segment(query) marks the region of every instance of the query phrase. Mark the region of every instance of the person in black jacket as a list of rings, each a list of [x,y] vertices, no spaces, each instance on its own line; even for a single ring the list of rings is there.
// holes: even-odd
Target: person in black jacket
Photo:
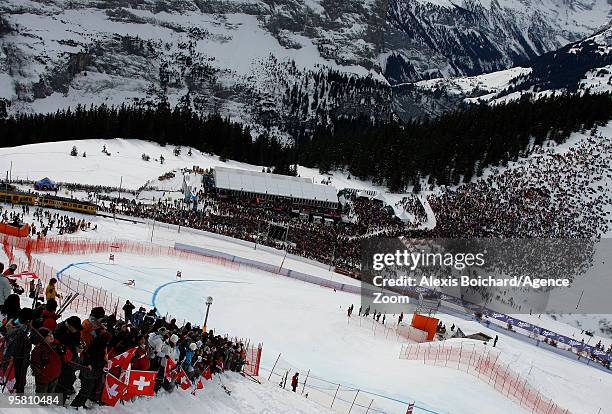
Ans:
[[[133,311],[136,307],[128,300],[127,299],[122,309],[124,312],[125,317],[124,321],[130,322],[132,318]]]
[[[7,362],[11,357],[14,361],[15,373],[15,391],[18,393],[23,393],[26,382],[26,378],[27,370],[30,364],[30,359],[32,347],[32,342],[30,336],[31,325],[33,314],[32,308],[24,308],[19,311],[18,318],[11,321],[7,324],[7,335],[6,339],[7,343],[4,358]]]
[[[17,318],[18,314],[20,310],[20,299],[19,295],[15,294],[10,294],[4,302],[2,309],[3,312],[6,316],[7,321]]]
[[[81,343],[80,333],[82,326],[80,318],[76,316],[72,316],[59,324],[54,333],[55,338],[67,351],[71,353],[70,357],[68,361],[63,362],[61,371],[56,388],[56,392],[60,392],[64,395],[62,401],[66,402],[68,396],[74,393],[74,383],[76,380],[76,370],[81,361],[79,355],[83,349]]]
[[[108,361],[107,354],[107,346],[111,339],[111,335],[104,329],[96,329],[94,337],[90,345],[83,354],[82,364],[87,367],[80,370],[81,388],[71,404],[72,407],[86,407],[85,404],[88,399],[95,402],[99,402],[103,385],[104,371]]]

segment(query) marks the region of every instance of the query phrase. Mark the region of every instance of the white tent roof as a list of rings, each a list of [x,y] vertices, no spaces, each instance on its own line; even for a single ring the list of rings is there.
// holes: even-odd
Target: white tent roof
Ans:
[[[326,185],[314,184],[309,178],[292,177],[268,173],[264,173],[221,167],[215,167],[214,172],[215,184],[217,188],[229,190],[249,192],[304,199],[338,203],[337,191],[334,187]]]

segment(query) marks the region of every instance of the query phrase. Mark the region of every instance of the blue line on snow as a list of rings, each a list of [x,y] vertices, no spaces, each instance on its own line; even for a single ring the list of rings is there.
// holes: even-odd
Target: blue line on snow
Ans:
[[[78,265],[92,263],[90,262],[79,262],[77,263],[72,263],[66,266],[62,269],[57,272],[56,273],[56,277],[60,282],[61,278],[61,274],[70,268]]]
[[[170,285],[178,283],[199,282],[218,282],[223,283],[246,284],[250,284],[249,282],[231,281],[224,280],[204,279],[187,279],[185,280],[180,280],[168,282],[157,287],[153,294],[151,302],[153,307],[157,309],[156,303],[156,299],[158,294],[160,290]],[[160,315],[159,313],[158,311],[158,315]]]

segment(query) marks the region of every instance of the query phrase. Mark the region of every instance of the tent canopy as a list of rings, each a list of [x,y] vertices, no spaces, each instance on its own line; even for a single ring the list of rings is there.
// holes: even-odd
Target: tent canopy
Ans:
[[[57,184],[52,180],[48,177],[46,177],[40,180],[35,183],[38,187],[42,187],[53,188],[57,187]]]
[[[286,197],[294,199],[298,199],[325,202],[335,206],[338,202],[337,191],[333,186],[312,183],[311,179],[307,178],[283,176],[270,173],[265,173],[220,167],[215,167],[214,172],[215,184],[218,189],[274,196]]]

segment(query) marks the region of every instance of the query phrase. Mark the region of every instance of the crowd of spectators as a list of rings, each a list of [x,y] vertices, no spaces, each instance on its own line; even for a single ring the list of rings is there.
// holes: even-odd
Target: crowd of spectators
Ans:
[[[563,152],[557,152],[553,149],[538,148],[533,156],[519,161],[496,174],[429,197],[429,202],[436,216],[437,225],[434,231],[436,236],[461,238],[480,237],[551,238],[588,238],[595,237],[610,230],[611,226],[610,197],[612,178],[612,143],[608,138],[590,136]]]
[[[131,201],[109,206],[122,213],[205,230],[284,249],[292,253],[323,262],[352,269],[359,268],[361,257],[360,243],[362,239],[375,236],[390,236],[457,238],[499,237],[508,238],[591,238],[606,232],[611,228],[609,187],[612,177],[612,143],[601,136],[591,136],[563,151],[547,148],[535,148],[532,156],[514,163],[505,169],[453,189],[443,189],[435,194],[429,195],[427,200],[435,214],[436,226],[432,231],[415,230],[415,223],[405,224],[375,199],[352,196],[342,210],[355,218],[351,221],[335,220],[334,224],[312,220],[313,212],[309,212],[310,221],[292,213],[294,206],[288,201],[270,201],[254,198],[220,197],[212,192],[198,192],[198,211],[181,208],[176,203],[160,201],[154,204],[144,204]],[[415,218],[416,224],[424,222],[428,217],[418,197],[412,196],[399,201],[399,205]],[[269,224],[290,227],[285,240],[270,236],[267,231]]]
[[[213,193],[199,192],[198,197],[198,210],[182,207],[180,202],[172,201],[160,201],[150,204],[135,201],[109,205],[105,210],[137,217],[150,218],[157,221],[209,231],[286,250],[290,253],[333,265],[351,269],[358,268],[361,258],[360,239],[369,234],[393,236],[401,234],[406,227],[397,217],[391,215],[380,205],[368,199],[358,199],[351,201],[357,218],[356,222],[341,222],[335,211],[322,211],[300,207],[300,212],[308,214],[308,221],[294,211],[295,207],[291,202],[284,200],[277,201],[261,200],[256,198],[220,196]],[[277,234],[270,231],[270,226],[278,226],[288,228],[285,236],[283,232]],[[323,218],[336,216],[333,224]],[[315,221],[312,216],[320,216],[321,220]]]
[[[103,307],[92,308],[89,317],[84,320],[75,315],[69,316],[59,313],[57,301],[59,297],[52,280],[45,294],[45,302],[31,307],[24,305],[26,299],[15,293],[9,294],[2,302],[0,309],[0,372],[14,371],[14,385],[0,382],[2,389],[13,386],[16,393],[61,393],[63,405],[90,408],[92,404],[104,405],[102,391],[107,373],[121,379],[123,367],[110,363],[116,357],[132,349],[131,370],[156,371],[155,392],[163,389],[170,393],[179,386],[174,376],[167,376],[165,368],[171,359],[193,383],[200,376],[208,377],[227,370],[241,372],[246,360],[246,350],[242,342],[208,332],[188,322],[179,327],[175,319],[167,320],[158,316],[156,309],[147,310],[142,306],[135,312],[135,306],[126,300],[122,314],[108,314]]]
[[[97,224],[92,225],[91,221],[51,211],[37,207],[32,207],[28,205],[21,205],[19,209],[10,211],[6,208],[0,217],[0,222],[10,224],[18,227],[29,221],[30,213],[32,219],[29,223],[29,236],[38,238],[45,237],[51,232],[56,231],[58,235],[68,234],[73,234],[80,231],[97,230]]]

